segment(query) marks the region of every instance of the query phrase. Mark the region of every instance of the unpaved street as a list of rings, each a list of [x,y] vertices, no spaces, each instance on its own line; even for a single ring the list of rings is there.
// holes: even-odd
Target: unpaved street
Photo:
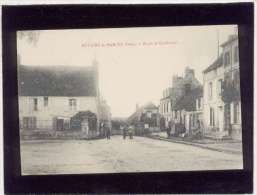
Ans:
[[[21,146],[22,174],[26,175],[51,174],[68,174],[91,173],[106,173],[129,172],[167,171],[209,170],[228,169],[239,169],[243,168],[242,161],[242,155],[230,154],[224,153],[182,144],[150,139],[142,137],[136,137],[132,140],[127,139],[123,140],[121,136],[114,136],[109,140],[104,139],[98,140],[58,140],[48,141],[42,140],[26,141],[22,141]]]

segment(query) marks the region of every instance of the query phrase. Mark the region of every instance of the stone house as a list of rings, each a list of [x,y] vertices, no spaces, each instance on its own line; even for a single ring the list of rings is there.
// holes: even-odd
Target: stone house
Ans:
[[[186,111],[188,111],[184,104],[186,103],[187,105],[191,104],[192,108],[190,108],[190,111],[193,111],[195,106],[196,97],[190,96],[191,91],[194,94],[193,92],[197,91],[197,89],[202,87],[201,86],[200,82],[196,79],[195,75],[194,70],[189,68],[190,67],[185,67],[184,77],[180,76],[174,75],[172,79],[172,86],[169,88],[168,93],[164,91],[165,96],[160,100],[160,113],[165,120],[165,128],[168,128],[171,121],[178,123],[185,124],[185,120],[184,116]],[[185,97],[186,94],[188,94],[188,97]],[[184,97],[186,98],[188,99],[184,99]]]
[[[221,45],[222,49],[222,52],[218,58],[208,67],[203,71],[204,93],[203,97],[204,103],[204,125],[206,130],[205,134],[209,136],[213,136],[221,138],[225,136],[229,136],[235,139],[241,139],[241,112],[240,89],[239,60],[238,37],[233,35],[229,37],[229,39]]]
[[[134,125],[136,130],[141,131],[145,130],[146,129],[150,131],[148,132],[160,131],[160,119],[159,108],[155,105],[152,103],[150,102],[145,105],[141,107],[136,106],[136,111],[129,117],[128,118],[128,124]],[[142,132],[138,132],[140,133]]]
[[[55,130],[59,131],[72,130],[73,119],[80,119],[79,124],[80,130],[84,130],[89,134],[95,136],[99,133],[99,124],[101,120],[100,112],[101,104],[99,96],[98,81],[98,70],[96,65],[85,67],[59,66],[51,66],[47,67],[39,66],[30,66],[18,65],[18,72],[19,115],[20,123],[20,129],[33,131],[38,130]]]

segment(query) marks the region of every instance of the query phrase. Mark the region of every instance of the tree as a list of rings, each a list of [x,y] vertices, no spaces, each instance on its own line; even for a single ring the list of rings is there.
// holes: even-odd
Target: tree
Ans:
[[[35,47],[39,39],[40,31],[33,30],[35,31],[18,31],[17,34],[18,39],[26,39],[27,42],[33,44]]]
[[[226,76],[224,82],[222,84],[222,90],[221,95],[223,102],[229,104],[234,101],[240,101],[240,85],[239,72],[235,72],[234,77],[234,79],[231,78],[231,76]]]

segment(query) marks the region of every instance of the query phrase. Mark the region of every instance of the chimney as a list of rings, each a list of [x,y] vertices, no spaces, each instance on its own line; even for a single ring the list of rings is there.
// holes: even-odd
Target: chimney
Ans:
[[[140,110],[139,109],[139,106],[137,102],[136,107],[136,111]]]

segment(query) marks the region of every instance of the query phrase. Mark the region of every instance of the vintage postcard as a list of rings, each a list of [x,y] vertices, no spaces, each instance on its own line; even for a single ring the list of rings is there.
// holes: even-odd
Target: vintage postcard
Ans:
[[[237,25],[207,25],[201,26],[116,28],[57,30],[17,31],[18,88],[21,166],[22,175],[82,174],[93,173],[109,173],[220,170],[243,169],[241,104],[240,89],[240,72],[238,30]]]

